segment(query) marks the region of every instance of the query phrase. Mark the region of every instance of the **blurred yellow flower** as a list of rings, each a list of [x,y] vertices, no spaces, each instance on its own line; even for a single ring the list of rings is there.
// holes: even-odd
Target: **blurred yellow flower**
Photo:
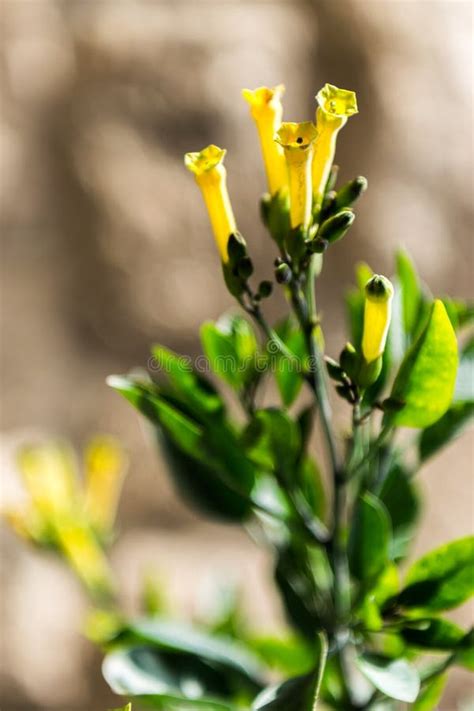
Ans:
[[[308,227],[311,219],[312,192],[311,185],[311,171],[313,151],[313,144],[316,138],[316,129],[313,123],[309,122],[298,123],[290,122],[283,122],[274,139],[283,147],[287,166],[289,187],[290,209],[290,221],[292,227]]]
[[[119,498],[121,487],[125,473],[127,464],[126,458],[122,448],[112,437],[99,436],[90,441],[85,450],[84,458],[85,468],[85,505],[88,518],[96,530],[105,535],[112,530]]]
[[[23,448],[18,455],[18,465],[29,499],[24,508],[4,510],[4,516],[17,534],[37,545],[53,549],[62,554],[82,581],[94,594],[109,594],[113,589],[112,577],[102,546],[110,538],[120,489],[126,466],[125,457],[118,443],[108,437],[97,437],[88,445],[85,455],[85,486],[80,483],[78,466],[73,450],[64,443],[44,443]]]
[[[226,172],[223,162],[226,151],[214,145],[210,145],[199,152],[187,153],[184,158],[185,166],[194,174],[196,181],[202,192],[209,216],[214,235],[220,253],[221,259],[225,264],[228,260],[227,245],[230,234],[237,231],[236,224],[226,185]]]
[[[281,124],[283,112],[281,98],[284,92],[284,84],[272,88],[260,87],[254,90],[243,89],[241,93],[250,106],[250,113],[256,124],[260,140],[262,155],[266,172],[269,192],[272,196],[287,186],[287,173],[283,150],[273,139]]]
[[[320,209],[323,201],[325,188],[334,159],[336,148],[337,135],[339,131],[346,123],[349,117],[358,113],[356,94],[351,91],[340,89],[333,85],[327,83],[318,93],[316,98],[319,105],[316,112],[317,138],[314,152],[312,172],[314,208],[317,213]]]
[[[394,292],[392,284],[385,276],[375,275],[366,283],[365,292],[364,323],[363,329],[362,352],[366,363],[370,363],[378,358],[383,354],[390,324],[391,316],[392,303]]]

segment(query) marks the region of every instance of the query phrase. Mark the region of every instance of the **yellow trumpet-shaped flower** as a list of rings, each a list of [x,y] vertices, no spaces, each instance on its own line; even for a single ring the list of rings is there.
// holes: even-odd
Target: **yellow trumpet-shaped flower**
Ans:
[[[194,174],[196,181],[202,192],[209,216],[214,235],[222,260],[225,264],[228,260],[227,244],[230,234],[236,231],[236,224],[226,185],[226,172],[223,162],[226,151],[214,145],[210,145],[199,152],[192,152],[185,155],[185,166]]]
[[[358,113],[356,94],[351,91],[340,89],[333,85],[327,83],[318,93],[316,98],[319,105],[316,112],[317,138],[314,152],[312,173],[314,204],[316,211],[320,209],[323,201],[325,188],[334,159],[336,148],[337,135],[340,129],[346,124],[348,117]]]
[[[390,323],[393,296],[394,292],[392,284],[385,276],[375,275],[366,283],[365,292],[364,322],[362,342],[362,352],[366,363],[370,363],[380,357],[384,351]]]
[[[312,194],[311,181],[311,172],[313,149],[313,144],[316,138],[316,128],[312,122],[297,123],[289,122],[283,122],[274,139],[283,147],[287,166],[290,203],[290,221],[293,228],[301,225],[306,228],[309,224],[311,217]]]
[[[250,106],[250,113],[256,124],[259,136],[264,164],[267,177],[268,188],[271,195],[275,194],[287,185],[287,173],[284,155],[282,147],[274,141],[274,137],[281,124],[283,111],[281,100],[284,90],[284,84],[272,88],[260,87],[254,90],[243,89],[241,93]]]

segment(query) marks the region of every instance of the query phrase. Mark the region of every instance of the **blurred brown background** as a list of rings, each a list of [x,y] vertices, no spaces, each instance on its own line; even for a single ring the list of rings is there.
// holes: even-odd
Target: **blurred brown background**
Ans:
[[[102,430],[120,437],[131,453],[131,467],[119,513],[121,534],[111,556],[123,587],[124,608],[135,611],[141,575],[150,565],[166,578],[171,606],[182,615],[195,615],[211,584],[234,577],[242,585],[246,615],[265,630],[278,624],[280,610],[264,583],[270,564],[241,531],[200,521],[175,498],[145,426],[128,405],[104,385],[105,376],[146,362],[150,343],[157,340],[185,353],[199,353],[198,324],[233,306],[221,280],[218,260],[197,188],[183,166],[182,154],[213,142],[228,148],[229,187],[241,231],[245,234],[262,276],[270,276],[274,249],[259,227],[257,200],[265,185],[254,128],[240,94],[241,88],[286,83],[285,119],[303,120],[314,115],[314,94],[327,81],[357,91],[360,113],[341,133],[338,152],[342,181],[362,173],[370,181],[350,237],[330,252],[319,298],[329,330],[329,351],[339,348],[343,339],[341,287],[350,284],[354,262],[365,258],[375,270],[391,274],[393,249],[404,244],[416,259],[421,274],[437,295],[472,296],[472,6],[471,2],[319,0],[313,2],[141,0],[5,0],[1,1],[2,316],[2,409],[4,490],[12,478],[15,447],[41,434],[66,436],[80,447],[89,434]],[[3,711],[30,709],[101,711],[114,702],[100,678],[99,657],[79,633],[87,606],[75,583],[58,563],[28,550],[4,530],[1,609]],[[472,529],[472,443],[467,435],[421,474],[426,500],[424,523],[415,546],[417,552]],[[453,673],[444,711],[461,707],[471,688],[467,674]],[[270,309],[274,313],[283,305],[276,297]]]

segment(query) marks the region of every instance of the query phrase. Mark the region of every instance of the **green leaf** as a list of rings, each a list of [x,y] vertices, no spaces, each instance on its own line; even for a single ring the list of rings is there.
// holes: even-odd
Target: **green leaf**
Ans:
[[[443,416],[435,423],[426,429],[422,431],[419,438],[418,445],[420,461],[422,463],[431,457],[441,449],[461,435],[464,430],[468,427],[474,416],[474,401],[472,402],[460,402],[453,404]]]
[[[436,677],[426,684],[412,707],[412,711],[431,711],[436,708],[443,694],[447,679],[447,675],[443,674]]]
[[[296,422],[285,412],[276,408],[268,408],[256,411],[244,435],[244,442],[251,457],[273,471],[282,471],[289,480],[295,467],[301,444],[301,437],[300,430]]]
[[[275,331],[285,345],[292,356],[291,358],[276,350],[272,341],[267,346],[271,370],[274,372],[275,377],[282,401],[285,407],[289,407],[296,399],[303,385],[304,369],[307,353],[304,334],[297,324],[290,318],[277,325]]]
[[[454,398],[455,402],[470,402],[474,401],[474,337],[471,337],[462,348],[455,389]]]
[[[444,298],[443,301],[454,328],[457,331],[473,323],[474,319],[474,304],[458,299]]]
[[[213,636],[184,623],[172,622],[166,619],[148,618],[143,618],[125,625],[117,634],[115,641],[127,644],[134,644],[141,643],[155,647],[162,651],[192,655],[213,664],[224,672],[231,672],[236,675],[253,690],[262,686],[263,670],[255,656],[248,651],[245,646],[229,638]]]
[[[225,315],[216,322],[205,322],[201,328],[201,341],[206,355],[214,372],[235,388],[241,388],[256,376],[255,363],[258,347],[254,331],[247,320],[237,315]]]
[[[314,693],[316,682],[316,675],[313,673],[287,680],[283,683],[272,686],[264,690],[255,700],[250,711],[284,711],[304,709],[309,709],[314,697]]]
[[[474,672],[474,629],[471,629],[463,638],[459,645],[455,660],[456,664],[463,666],[469,670]]]
[[[409,703],[414,702],[418,695],[420,687],[420,679],[415,669],[409,665],[407,661],[403,659],[393,661],[379,656],[367,654],[357,658],[356,662],[359,669],[379,691],[391,698]]]
[[[313,566],[306,547],[294,539],[287,546],[279,549],[275,570],[275,580],[281,595],[287,617],[289,621],[310,643],[314,643],[315,636],[322,626],[324,616],[328,613],[329,597],[320,584],[316,582]]]
[[[246,640],[247,645],[265,663],[268,668],[293,676],[305,673],[316,664],[314,645],[311,645],[300,637],[295,635],[291,635],[284,638],[269,636],[259,636]]]
[[[417,273],[414,265],[410,257],[407,252],[403,250],[398,250],[396,257],[396,271],[401,291],[403,320],[404,330],[409,339],[413,334],[417,326],[419,315],[422,296]]]
[[[414,620],[402,629],[401,634],[405,642],[411,646],[423,649],[442,650],[452,650],[456,648],[465,637],[465,632],[452,622],[439,618],[423,620],[418,621]]]
[[[474,537],[466,537],[445,545],[429,553],[416,562],[410,569],[405,582],[405,586],[398,598],[398,602],[404,607],[436,612],[453,608],[461,604],[474,593]]]
[[[125,376],[111,376],[107,382],[123,395],[159,429],[164,451],[170,463],[174,481],[179,491],[188,502],[205,513],[215,515],[225,520],[241,520],[248,516],[251,510],[250,494],[255,484],[255,468],[242,451],[239,440],[224,419],[204,416],[200,421],[183,410],[186,406],[158,388],[155,384],[141,381]]]
[[[417,522],[420,508],[420,500],[414,485],[401,465],[395,464],[389,472],[382,486],[379,496],[387,511],[391,520],[392,534],[390,549],[390,558],[397,560],[405,556],[412,537],[413,530]]]
[[[119,708],[109,710],[111,711],[132,711],[132,705],[133,704],[129,703],[124,706],[123,706]]]
[[[152,352],[156,366],[161,374],[165,374],[167,378],[172,385],[174,390],[184,398],[188,406],[194,414],[207,416],[215,414],[221,414],[224,409],[223,401],[211,383],[202,376],[194,371],[188,357],[179,355],[161,345],[153,345]]]
[[[428,427],[439,419],[447,410],[452,400],[458,362],[456,337],[453,328],[441,301],[436,300],[433,305],[428,323],[412,347],[405,356],[395,380],[390,398],[405,404],[398,412],[386,413],[385,422],[395,425],[410,427]]]
[[[349,564],[352,575],[358,580],[366,585],[373,583],[389,561],[390,527],[389,519],[384,507],[378,499],[372,494],[366,493],[359,500],[355,509],[349,541]]]
[[[236,708],[225,699],[233,694],[233,689],[211,665],[197,658],[175,654],[165,654],[156,649],[143,646],[129,649],[123,649],[109,653],[104,660],[102,668],[103,676],[114,693],[135,697],[144,703],[162,711],[175,711],[200,709],[206,711],[232,711]]]

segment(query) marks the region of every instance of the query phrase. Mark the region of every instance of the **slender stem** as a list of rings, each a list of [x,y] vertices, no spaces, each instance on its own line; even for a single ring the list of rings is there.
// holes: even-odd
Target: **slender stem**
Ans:
[[[313,702],[311,706],[311,711],[316,711],[317,709],[320,692],[327,660],[328,654],[328,641],[325,631],[318,632],[318,637],[320,645],[320,653],[316,686]]]

